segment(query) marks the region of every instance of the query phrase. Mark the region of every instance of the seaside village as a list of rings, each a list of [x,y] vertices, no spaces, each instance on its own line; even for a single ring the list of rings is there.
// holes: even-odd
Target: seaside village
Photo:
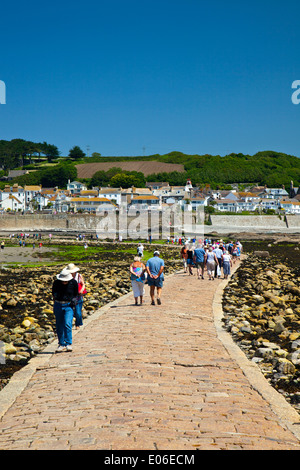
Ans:
[[[165,182],[147,182],[145,188],[132,187],[128,189],[104,187],[89,189],[81,182],[68,180],[67,189],[53,188],[44,188],[40,186],[20,186],[16,184],[7,184],[0,194],[0,213],[31,212],[41,211],[45,213],[78,212],[93,213],[100,210],[113,211],[120,209],[122,205],[139,210],[163,210],[177,203],[186,210],[196,210],[199,206],[212,207],[214,213],[230,213],[235,214],[247,212],[254,212],[260,214],[300,214],[300,188],[295,188],[292,181],[288,190],[284,188],[270,188],[259,186],[248,186],[242,193],[237,186],[230,190],[212,190],[208,184],[201,188],[193,186],[192,181],[188,179],[185,186],[171,186]]]

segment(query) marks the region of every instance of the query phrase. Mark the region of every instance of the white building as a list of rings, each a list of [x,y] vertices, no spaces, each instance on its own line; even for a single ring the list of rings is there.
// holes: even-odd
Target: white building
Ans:
[[[71,195],[80,194],[81,191],[87,189],[86,185],[77,181],[70,182],[70,180],[69,180],[67,185],[67,189],[70,193]]]
[[[4,194],[4,197],[0,199],[0,210],[3,211],[23,211],[24,209],[24,201],[21,200],[16,196],[10,193],[6,194]]]
[[[108,199],[112,202],[120,206],[121,202],[121,200],[122,190],[119,188],[101,188],[98,193],[99,197],[104,197]]]
[[[285,201],[281,201],[279,204],[280,209],[284,211],[287,214],[300,214],[300,202],[295,200],[283,200]]]
[[[116,206],[107,198],[101,197],[68,197],[65,202],[68,204],[69,208],[75,212],[80,211],[95,212],[101,209],[108,210],[115,210]]]

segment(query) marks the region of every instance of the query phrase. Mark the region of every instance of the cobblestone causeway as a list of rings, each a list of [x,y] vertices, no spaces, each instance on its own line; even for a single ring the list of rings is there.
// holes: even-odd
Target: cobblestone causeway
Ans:
[[[235,359],[235,348],[230,346],[231,339],[217,325],[213,307],[225,281],[200,280],[179,271],[166,279],[162,295],[162,305],[150,306],[149,289],[146,285],[145,305],[134,307],[132,293],[101,309],[87,320],[83,328],[74,334],[73,353],[53,354],[56,342],[39,355],[25,387],[18,388],[26,371],[20,371],[0,394],[0,403],[10,399],[14,402],[0,411],[0,448],[11,450],[87,450],[91,449],[122,450],[300,450],[300,441],[293,429],[299,425],[298,415],[289,408],[280,415],[259,390],[259,386],[243,368],[243,363]],[[270,387],[261,376],[266,397]],[[10,398],[15,386],[17,393],[15,399]],[[229,347],[222,340],[222,335],[226,335]]]

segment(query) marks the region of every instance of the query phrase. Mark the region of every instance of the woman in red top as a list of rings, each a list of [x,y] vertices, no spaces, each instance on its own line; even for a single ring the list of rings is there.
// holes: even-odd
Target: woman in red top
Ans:
[[[185,245],[181,250],[181,257],[183,261],[184,267],[184,272],[187,273],[187,265],[188,251],[187,249],[188,245]]]

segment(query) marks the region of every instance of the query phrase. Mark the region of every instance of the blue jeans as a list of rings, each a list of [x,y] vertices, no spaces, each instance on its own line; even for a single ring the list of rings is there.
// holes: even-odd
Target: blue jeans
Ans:
[[[75,326],[81,326],[83,325],[82,316],[82,311],[83,299],[81,296],[77,302],[75,309],[74,315],[75,317]]]
[[[72,344],[72,328],[73,318],[74,314],[73,309],[70,305],[70,303],[62,304],[55,302],[54,305],[54,312],[56,319],[56,328],[58,339],[59,345],[64,346]]]

